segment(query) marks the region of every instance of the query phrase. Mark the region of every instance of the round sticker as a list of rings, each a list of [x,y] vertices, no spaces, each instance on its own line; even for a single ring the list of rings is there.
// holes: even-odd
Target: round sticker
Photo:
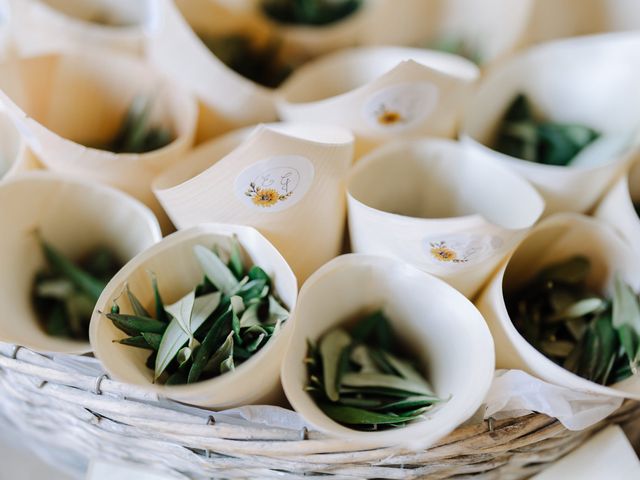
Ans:
[[[504,243],[503,239],[494,235],[466,234],[454,234],[428,238],[423,241],[423,245],[428,258],[432,264],[441,265],[465,265],[480,262],[488,258],[503,247]]]
[[[314,176],[314,167],[310,160],[305,157],[296,155],[284,155],[271,157],[257,162],[246,168],[237,178],[235,184],[235,193],[248,206],[256,210],[268,212],[276,212],[284,210],[292,206],[302,199],[311,186]]]
[[[393,85],[376,92],[365,102],[363,113],[367,124],[372,128],[378,131],[396,132],[410,129],[419,125],[433,113],[437,105],[439,94],[438,89],[434,84],[423,82],[413,82]]]

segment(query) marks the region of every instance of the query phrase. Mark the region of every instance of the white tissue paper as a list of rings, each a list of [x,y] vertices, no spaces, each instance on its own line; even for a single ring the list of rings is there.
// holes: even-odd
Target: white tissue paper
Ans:
[[[493,383],[485,400],[486,409],[484,415],[485,419],[491,417],[496,419],[521,416],[535,411],[558,419],[567,429],[576,431],[585,429],[597,423],[610,415],[621,406],[623,399],[578,391],[548,383],[519,370],[496,370]]]

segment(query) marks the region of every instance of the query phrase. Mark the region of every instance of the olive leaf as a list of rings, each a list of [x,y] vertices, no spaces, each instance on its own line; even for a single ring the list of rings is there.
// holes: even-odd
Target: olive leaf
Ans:
[[[346,387],[360,387],[383,388],[393,389],[416,394],[428,395],[432,395],[430,388],[427,388],[421,381],[420,383],[393,375],[374,373],[363,373],[345,373],[340,380],[340,384]]]
[[[146,317],[152,317],[149,313],[141,303],[139,300],[131,291],[128,284],[125,284],[125,290],[129,301],[133,310],[134,314],[139,316]]]
[[[210,282],[220,291],[227,295],[231,295],[233,291],[239,283],[231,271],[217,255],[210,250],[200,245],[194,246],[194,252],[203,271]]]
[[[617,329],[619,338],[622,345],[628,358],[631,370],[635,375],[640,361],[640,307],[637,297],[628,285],[617,275],[614,280],[614,292],[612,314],[612,320],[613,326]]]
[[[286,321],[290,315],[289,311],[283,307],[280,303],[273,295],[269,295],[268,302],[269,300],[269,318],[266,323],[269,324]]]
[[[351,337],[345,330],[338,328],[331,331],[322,338],[319,344],[319,349],[323,367],[323,383],[327,397],[332,401],[337,401],[339,397],[338,387],[341,382],[339,367],[343,350],[349,346],[351,342]]]
[[[187,319],[179,319],[174,315],[166,329],[159,347],[155,363],[154,374],[156,381],[164,371],[183,346],[192,339],[194,334],[200,327],[219,306],[221,299],[221,292],[216,292],[193,299],[192,309],[189,313]],[[187,299],[187,304],[189,303],[191,296],[194,292],[192,291],[180,300]],[[180,311],[180,308],[176,308],[175,311]]]

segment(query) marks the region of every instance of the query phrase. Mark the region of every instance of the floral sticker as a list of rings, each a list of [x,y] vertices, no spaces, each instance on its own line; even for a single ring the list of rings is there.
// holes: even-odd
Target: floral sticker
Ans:
[[[504,243],[502,238],[494,235],[466,234],[454,234],[425,239],[423,242],[424,248],[431,263],[442,265],[458,265],[479,262],[488,258],[503,247]]]
[[[301,200],[312,184],[314,173],[313,164],[305,157],[294,155],[285,155],[272,157],[256,162],[245,169],[236,179],[235,188],[236,195],[241,198],[246,205],[254,209],[266,212],[275,212],[284,210]]]
[[[384,131],[396,132],[413,128],[419,125],[433,113],[437,105],[439,95],[437,87],[431,83],[421,82],[407,82],[390,86],[376,92],[365,102],[363,113],[367,124],[373,129],[379,132]]]

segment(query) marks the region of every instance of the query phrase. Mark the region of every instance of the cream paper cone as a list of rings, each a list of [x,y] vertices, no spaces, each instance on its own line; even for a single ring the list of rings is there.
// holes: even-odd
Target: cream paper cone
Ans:
[[[236,235],[244,254],[246,263],[262,267],[272,277],[274,291],[291,312],[295,307],[298,289],[295,277],[284,259],[272,245],[253,228],[242,226],[214,224],[203,224],[196,227],[174,233],[130,261],[108,284],[98,302],[97,310],[108,311],[127,283],[143,305],[153,305],[154,301],[149,272],[153,272],[157,277],[160,292],[166,305],[176,301],[202,281],[203,273],[193,252],[194,245],[212,246],[217,245],[224,251],[229,251],[232,235]],[[127,336],[115,327],[110,320],[96,312],[91,320],[90,339],[94,352],[111,376],[125,382],[134,384],[165,397],[191,404],[213,408],[221,408],[273,401],[281,396],[280,375],[280,365],[294,326],[294,316],[285,322],[282,329],[255,355],[230,373],[211,379],[192,384],[167,386],[153,383],[153,371],[145,366],[148,352],[113,342]],[[123,307],[122,312],[131,311]]]
[[[542,194],[547,204],[547,214],[563,211],[585,212],[589,210],[612,182],[627,166],[638,144],[640,121],[640,91],[635,88],[636,76],[640,74],[640,35],[614,34],[559,41],[533,48],[497,68],[485,78],[470,102],[466,113],[461,137],[464,142],[483,155],[498,158],[529,180]],[[599,153],[599,163],[580,166],[555,166],[520,160],[493,150],[491,146],[506,110],[519,92],[527,95],[537,113],[550,121],[574,123],[590,126],[601,133],[603,137],[584,149],[606,147]]]
[[[33,156],[27,147],[24,139],[9,117],[5,112],[0,110],[0,180],[5,180],[14,176],[19,173],[32,169],[34,166]]]
[[[151,32],[158,20],[158,0],[11,0],[15,24],[14,28],[16,45],[21,55],[31,56],[54,52],[81,51],[88,46],[97,47],[129,53],[142,55]],[[118,24],[117,26],[100,24],[96,20]]]
[[[336,258],[316,272],[302,287],[296,311],[296,323],[291,342],[282,366],[282,383],[288,399],[296,411],[309,423],[326,433],[352,441],[357,448],[391,446],[422,450],[446,435],[471,416],[480,406],[493,378],[494,362],[493,342],[483,318],[471,303],[458,292],[443,282],[405,263],[381,257],[353,254]],[[414,422],[403,428],[374,432],[363,432],[350,429],[335,422],[324,414],[304,388],[309,381],[304,361],[307,351],[307,340],[316,341],[328,330],[380,308],[385,312],[399,341],[413,354],[439,397],[449,399],[424,415],[424,420]]]
[[[633,376],[610,387],[602,386],[571,373],[547,358],[524,339],[513,325],[505,306],[505,295],[532,279],[545,266],[578,255],[584,255],[591,260],[591,270],[587,282],[590,287],[611,296],[614,276],[618,274],[637,291],[640,284],[640,261],[610,227],[599,221],[577,214],[565,213],[551,216],[535,227],[490,282],[477,303],[489,326],[495,342],[497,368],[520,369],[551,383],[572,389],[605,395],[640,399],[640,376]]]
[[[201,114],[198,136],[199,140],[210,138],[235,128],[273,120],[277,117],[273,99],[273,90],[261,86],[233,71],[211,53],[195,33],[216,34],[229,34],[241,32],[261,38],[272,34],[264,24],[246,16],[225,8],[210,0],[177,0],[175,5],[171,0],[161,0],[163,10],[158,31],[150,47],[150,59],[159,69],[179,82],[187,89],[197,96],[201,103]]]
[[[111,249],[123,263],[159,240],[161,235],[157,221],[149,209],[129,196],[109,187],[83,182],[48,172],[29,172],[2,182],[0,186],[0,229],[2,233],[0,256],[2,266],[0,296],[0,341],[12,343],[43,352],[76,353],[81,354],[91,351],[89,343],[46,335],[32,307],[31,296],[35,274],[46,265],[35,231],[39,229],[43,238],[71,259],[76,259],[94,248],[105,246]]]
[[[424,139],[410,142],[396,142],[383,146],[364,157],[354,168],[348,183],[349,230],[353,252],[383,255],[406,261],[423,270],[442,278],[471,299],[532,225],[537,221],[544,209],[544,202],[532,186],[519,176],[495,160],[476,155],[459,144],[450,140]]]
[[[149,67],[133,58],[88,50],[82,54],[64,55],[49,55],[10,61],[0,65],[0,95],[12,120],[17,125],[35,153],[47,168],[62,173],[111,185],[132,195],[147,204],[158,216],[165,231],[170,229],[168,219],[150,190],[151,179],[177,161],[191,147],[197,115],[195,101]],[[172,129],[176,139],[165,147],[145,154],[119,154],[87,147],[78,142],[94,144],[107,141],[116,134],[133,99],[140,94],[151,96],[154,100],[152,115],[162,124]]]
[[[631,170],[618,180],[606,194],[595,210],[594,216],[615,228],[635,253],[640,259],[640,220],[633,204],[640,204],[640,163],[636,160]]]
[[[339,254],[343,237],[346,210],[345,191],[345,180],[352,159],[353,137],[348,131],[339,128],[293,124],[274,124],[259,127],[245,139],[246,132],[236,132],[201,146],[175,166],[157,178],[153,185],[155,194],[175,225],[181,229],[209,221],[245,224],[256,228],[275,245],[287,260],[301,282],[322,264]],[[270,197],[261,203],[255,189],[264,189]]]
[[[559,38],[603,32],[619,31],[640,30],[640,11],[637,0],[535,0],[533,6],[526,39],[533,44]]]
[[[14,51],[14,24],[11,6],[9,0],[0,0],[0,61],[5,61]]]
[[[310,121],[342,126],[351,129],[356,137],[356,158],[383,142],[400,137],[405,139],[428,134],[436,136],[450,137],[454,135],[461,109],[479,73],[477,67],[470,62],[457,56],[428,50],[391,47],[353,48],[325,56],[296,70],[279,91],[278,108],[282,119],[293,122]]]
[[[491,63],[505,56],[520,46],[527,28],[533,0],[485,0],[481,2],[473,0],[381,0],[382,5],[371,16],[366,26],[362,40],[363,44],[388,45],[419,45],[424,46],[441,44],[446,41],[451,42],[463,42],[469,53],[482,64]]]

